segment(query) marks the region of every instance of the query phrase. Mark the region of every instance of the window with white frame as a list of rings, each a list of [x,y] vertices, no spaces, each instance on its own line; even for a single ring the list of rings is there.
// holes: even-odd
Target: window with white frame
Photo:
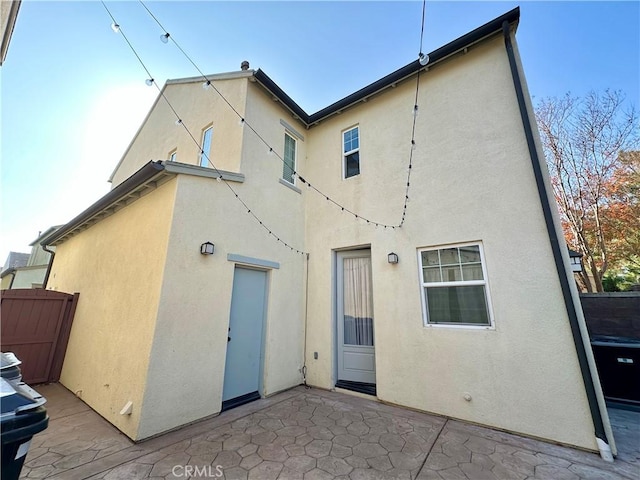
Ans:
[[[296,166],[296,140],[292,136],[285,132],[284,139],[284,144],[283,171],[282,178],[287,182],[295,185],[295,178],[294,174]]]
[[[359,147],[359,127],[357,126],[343,132],[343,175],[345,179],[360,174]]]
[[[201,145],[202,149],[200,153],[200,166],[205,167],[211,166],[209,161],[211,153],[211,143],[212,139],[213,127],[208,127],[203,131]]]
[[[173,162],[177,161],[177,150],[175,150],[170,153],[169,152],[168,160]]]
[[[492,323],[488,287],[482,247],[481,243],[474,243],[419,250],[419,258],[425,325],[467,326],[490,327]]]

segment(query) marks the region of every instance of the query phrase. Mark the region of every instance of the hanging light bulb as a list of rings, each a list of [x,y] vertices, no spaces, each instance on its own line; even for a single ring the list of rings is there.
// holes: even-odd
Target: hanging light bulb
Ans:
[[[111,24],[111,29],[112,29],[114,33],[118,33],[120,30],[120,26],[116,23],[115,22]]]
[[[416,117],[417,117],[419,112],[419,108],[417,104],[415,104],[413,108],[413,116]]]
[[[212,83],[208,80],[207,80],[202,84],[202,88],[205,90],[208,90],[210,88],[211,84]]]
[[[145,80],[146,85],[148,86],[152,86],[154,82],[154,79],[153,78],[149,78]]]
[[[416,147],[416,143],[415,140],[411,140],[411,150],[414,151],[415,151]]]
[[[243,127],[245,124],[245,120],[244,118],[240,118],[239,123],[238,121],[239,126]]]
[[[425,54],[421,52],[419,55],[419,61],[420,65],[424,66],[427,65],[430,59],[428,54]]]
[[[163,41],[161,42],[167,44],[170,36],[171,35],[167,32],[160,36],[160,40]]]
[[[269,156],[273,156],[274,152],[273,153],[273,148],[270,147],[268,153]]]
[[[178,125],[182,124],[182,121],[179,117],[175,122],[176,125]]]
[[[222,175],[219,175],[216,179],[218,183],[221,183],[222,181]]]

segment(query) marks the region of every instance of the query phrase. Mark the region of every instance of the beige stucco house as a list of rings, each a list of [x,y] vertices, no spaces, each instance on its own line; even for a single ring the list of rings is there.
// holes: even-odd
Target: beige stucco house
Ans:
[[[0,274],[0,290],[11,289],[13,281],[15,277],[15,272],[17,268],[24,267],[28,264],[30,253],[15,252],[11,251],[8,255],[4,265]]]
[[[18,254],[26,256],[26,261],[22,263],[9,266],[5,265],[5,267],[0,274],[0,289],[21,289],[42,288],[44,284],[50,262],[51,256],[55,250],[55,246],[47,250],[40,244],[41,240],[53,233],[58,226],[54,226],[40,232],[37,238],[30,243],[31,251],[29,254]],[[6,260],[9,263],[11,256]],[[14,251],[10,254],[16,254]]]
[[[43,242],[57,248],[47,288],[81,293],[60,381],[131,438],[142,439],[218,413],[224,408],[300,384],[365,393],[387,402],[591,450],[615,448],[576,290],[549,185],[515,39],[520,12],[516,9],[434,51],[426,65],[415,61],[314,114],[308,115],[260,69],[207,76],[213,88],[203,89],[203,77],[169,80],[112,175],[113,190]],[[415,118],[415,150],[411,143],[417,85],[419,113]],[[212,256],[200,253],[208,242],[214,244]]]

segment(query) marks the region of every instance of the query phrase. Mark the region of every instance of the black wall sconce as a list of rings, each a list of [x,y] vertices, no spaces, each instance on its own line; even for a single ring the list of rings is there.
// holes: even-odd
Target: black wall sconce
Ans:
[[[210,242],[206,242],[200,245],[200,253],[203,255],[212,255],[214,252],[214,244]]]
[[[399,262],[399,258],[397,254],[392,252],[388,254],[388,263],[392,264],[396,264]]]

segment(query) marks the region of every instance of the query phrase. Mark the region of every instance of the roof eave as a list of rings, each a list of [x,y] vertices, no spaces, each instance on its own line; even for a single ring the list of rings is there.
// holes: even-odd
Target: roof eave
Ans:
[[[41,240],[49,235],[54,231],[59,228],[60,228],[61,224],[57,226],[52,226],[50,227],[39,235],[36,239],[29,244],[29,246],[33,246],[40,243]]]
[[[192,83],[202,83],[207,80],[212,81],[230,80],[242,78],[254,77],[255,70],[249,69],[248,70],[244,70],[205,75],[173,79],[168,79],[165,83],[165,85],[185,84]]]
[[[277,100],[308,128],[332,115],[340,112],[386,89],[391,87],[422,70],[427,70],[447,58],[488,38],[502,33],[502,25],[506,21],[516,29],[519,21],[520,9],[516,7],[510,11],[492,20],[468,33],[429,53],[429,62],[425,67],[416,60],[402,67],[388,75],[372,83],[311,115],[308,114],[272,80],[269,76],[260,69],[254,72],[255,79]]]
[[[422,70],[428,70],[436,64],[455,54],[468,48],[488,38],[502,33],[502,25],[506,21],[516,29],[519,21],[520,9],[516,7],[510,11],[433,51],[429,54],[429,63],[423,67],[418,60],[412,62],[350,95],[309,116],[309,124],[311,125],[325,119],[330,116],[352,106],[385,89],[391,87]]]
[[[288,109],[295,118],[303,122],[307,127],[309,124],[309,115],[288,95],[265,73],[260,68],[253,73],[255,78],[272,96]]]
[[[102,213],[113,207],[116,208],[124,198],[125,199],[139,188],[144,185],[151,182],[154,178],[163,173],[165,169],[161,162],[154,162],[149,162],[130,177],[116,187],[69,222],[47,236],[40,241],[40,245],[55,245],[65,238],[73,234],[85,225],[95,218],[97,221]]]
[[[6,28],[3,35],[0,46],[0,66],[4,64],[8,51],[9,46],[14,29],[21,3],[21,0],[15,0],[11,2],[6,23]]]
[[[16,272],[16,268],[12,267],[5,270],[0,273],[0,278],[3,278],[8,275]]]

